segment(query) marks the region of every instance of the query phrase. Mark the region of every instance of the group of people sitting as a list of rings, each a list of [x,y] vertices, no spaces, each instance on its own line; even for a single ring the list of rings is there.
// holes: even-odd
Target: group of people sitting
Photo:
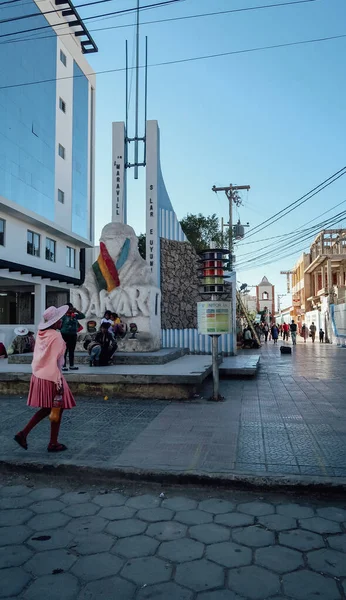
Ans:
[[[0,342],[0,359],[4,359],[8,357],[8,355],[30,353],[34,352],[35,342],[34,332],[29,330],[24,327],[15,327],[14,332],[15,336],[8,349],[7,350],[3,342]]]
[[[118,314],[110,311],[106,311],[101,321],[99,329],[95,334],[88,333],[85,338],[83,343],[84,349],[88,351],[90,358],[90,366],[105,366],[109,364],[117,348],[117,338],[124,338],[127,333],[127,325],[122,322]],[[85,319],[85,315],[76,309],[70,302],[68,312],[61,318],[61,327],[60,332],[66,344],[66,349],[64,357],[63,371],[72,370],[78,370],[74,363],[78,332],[82,330],[79,320]],[[14,329],[15,337],[7,351],[4,344],[0,341],[0,359],[6,359],[8,355],[15,354],[33,353],[35,345],[35,340],[33,332],[24,327],[18,327]],[[67,360],[70,364],[67,368]]]

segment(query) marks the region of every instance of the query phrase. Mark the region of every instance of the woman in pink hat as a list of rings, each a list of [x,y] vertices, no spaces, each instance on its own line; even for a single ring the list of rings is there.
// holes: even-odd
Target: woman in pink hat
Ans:
[[[59,452],[67,449],[65,445],[58,443],[58,437],[63,410],[75,407],[75,402],[67,383],[61,373],[66,346],[59,331],[62,316],[66,314],[68,305],[58,308],[51,306],[43,313],[43,319],[39,325],[32,364],[32,374],[27,404],[32,407],[39,408],[23,430],[17,433],[14,438],[21,447],[27,450],[27,436],[36,425],[50,414],[51,424],[51,434],[47,452]]]

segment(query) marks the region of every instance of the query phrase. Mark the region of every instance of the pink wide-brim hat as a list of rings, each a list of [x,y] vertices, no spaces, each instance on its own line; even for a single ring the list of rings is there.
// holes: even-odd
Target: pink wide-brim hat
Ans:
[[[43,314],[43,318],[41,322],[40,322],[38,326],[38,330],[42,330],[46,329],[50,327],[57,322],[67,313],[69,307],[68,305],[64,305],[58,308],[54,306],[48,307]]]

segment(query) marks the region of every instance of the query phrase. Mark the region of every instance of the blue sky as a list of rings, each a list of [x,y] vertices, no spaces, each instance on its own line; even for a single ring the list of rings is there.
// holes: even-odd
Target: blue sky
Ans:
[[[228,209],[225,196],[212,194],[212,185],[251,184],[251,191],[243,196],[244,204],[239,210],[239,218],[253,227],[305,193],[345,165],[346,85],[344,78],[346,38],[337,40],[242,54],[149,69],[148,119],[158,119],[161,131],[161,163],[167,189],[179,219],[188,212],[219,215],[227,218]],[[145,34],[149,39],[149,64],[159,62],[342,34],[346,33],[346,3],[342,0],[318,0],[306,4],[141,26],[143,51]],[[96,165],[96,236],[111,218],[111,122],[125,119],[125,78],[123,72],[99,76],[97,80]],[[252,238],[251,242],[310,226],[310,221],[332,206],[346,199],[346,176],[291,214]],[[238,260],[248,251],[257,251],[249,270],[238,272],[238,280],[254,286],[266,275],[276,287],[276,293],[285,293],[286,281],[279,271],[291,268],[306,244],[292,248],[292,256],[278,262],[275,253],[282,242],[279,238],[273,247],[273,263],[262,267],[255,265],[264,242],[247,244],[246,236],[235,252]],[[134,27],[93,32],[100,53],[88,57],[95,71],[123,67],[125,39],[129,40],[131,62],[134,37]],[[186,0],[173,6],[143,11],[141,21],[270,4],[278,4],[278,0]],[[130,173],[128,190],[129,222],[139,234],[145,230],[144,170],[136,183]],[[135,0],[115,1],[102,6],[79,9],[82,16],[135,6]],[[87,24],[90,29],[134,22],[135,15],[128,15]],[[134,84],[133,80],[131,109],[133,114]],[[346,210],[346,204],[335,211]],[[152,2],[141,0],[142,5]]]

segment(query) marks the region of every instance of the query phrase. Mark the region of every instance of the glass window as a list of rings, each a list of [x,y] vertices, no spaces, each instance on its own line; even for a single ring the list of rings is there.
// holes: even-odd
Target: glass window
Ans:
[[[27,253],[31,255],[39,257],[40,255],[40,235],[32,231],[28,230],[27,233]]]
[[[0,245],[4,246],[5,244],[5,220],[0,218]]]
[[[59,58],[56,33],[50,28],[50,38],[30,40],[22,37],[20,43],[11,45],[11,51],[6,54],[0,52],[2,58],[0,70],[1,74],[0,107],[0,195],[12,202],[18,207],[27,209],[51,221],[55,220],[56,188],[55,182],[56,142],[57,87],[55,82],[57,77],[57,62]],[[5,4],[0,0],[1,14],[6,10],[6,20],[11,21],[14,17],[27,18],[28,13],[37,14],[33,19],[36,28],[47,27],[46,18],[33,0]],[[1,23],[2,34],[11,33],[14,37],[13,22]],[[45,81],[46,83],[17,88],[12,88],[15,83]],[[9,241],[6,237],[6,247]]]
[[[58,201],[63,204],[64,204],[65,194],[62,190],[58,189]]]
[[[88,80],[78,65],[74,61],[73,82],[73,100],[72,109],[73,113],[72,128],[72,193],[71,197],[72,219],[72,231],[77,234],[86,238],[90,235],[89,218],[89,208],[88,185],[90,178],[90,166],[92,162],[89,156],[90,141],[88,137],[89,129],[87,124],[89,120],[89,84]]]
[[[65,149],[59,142],[58,149],[58,153],[61,158],[65,159]]]
[[[66,68],[67,62],[67,58],[65,54],[61,49],[60,52],[60,60]]]
[[[59,100],[59,106],[60,110],[62,110],[65,114],[66,112],[66,104],[64,100],[60,97]]]
[[[66,265],[71,268],[75,268],[75,249],[67,246],[66,249]]]
[[[46,238],[46,243],[45,256],[46,260],[48,260],[52,262],[56,262],[56,242],[50,238]]]

